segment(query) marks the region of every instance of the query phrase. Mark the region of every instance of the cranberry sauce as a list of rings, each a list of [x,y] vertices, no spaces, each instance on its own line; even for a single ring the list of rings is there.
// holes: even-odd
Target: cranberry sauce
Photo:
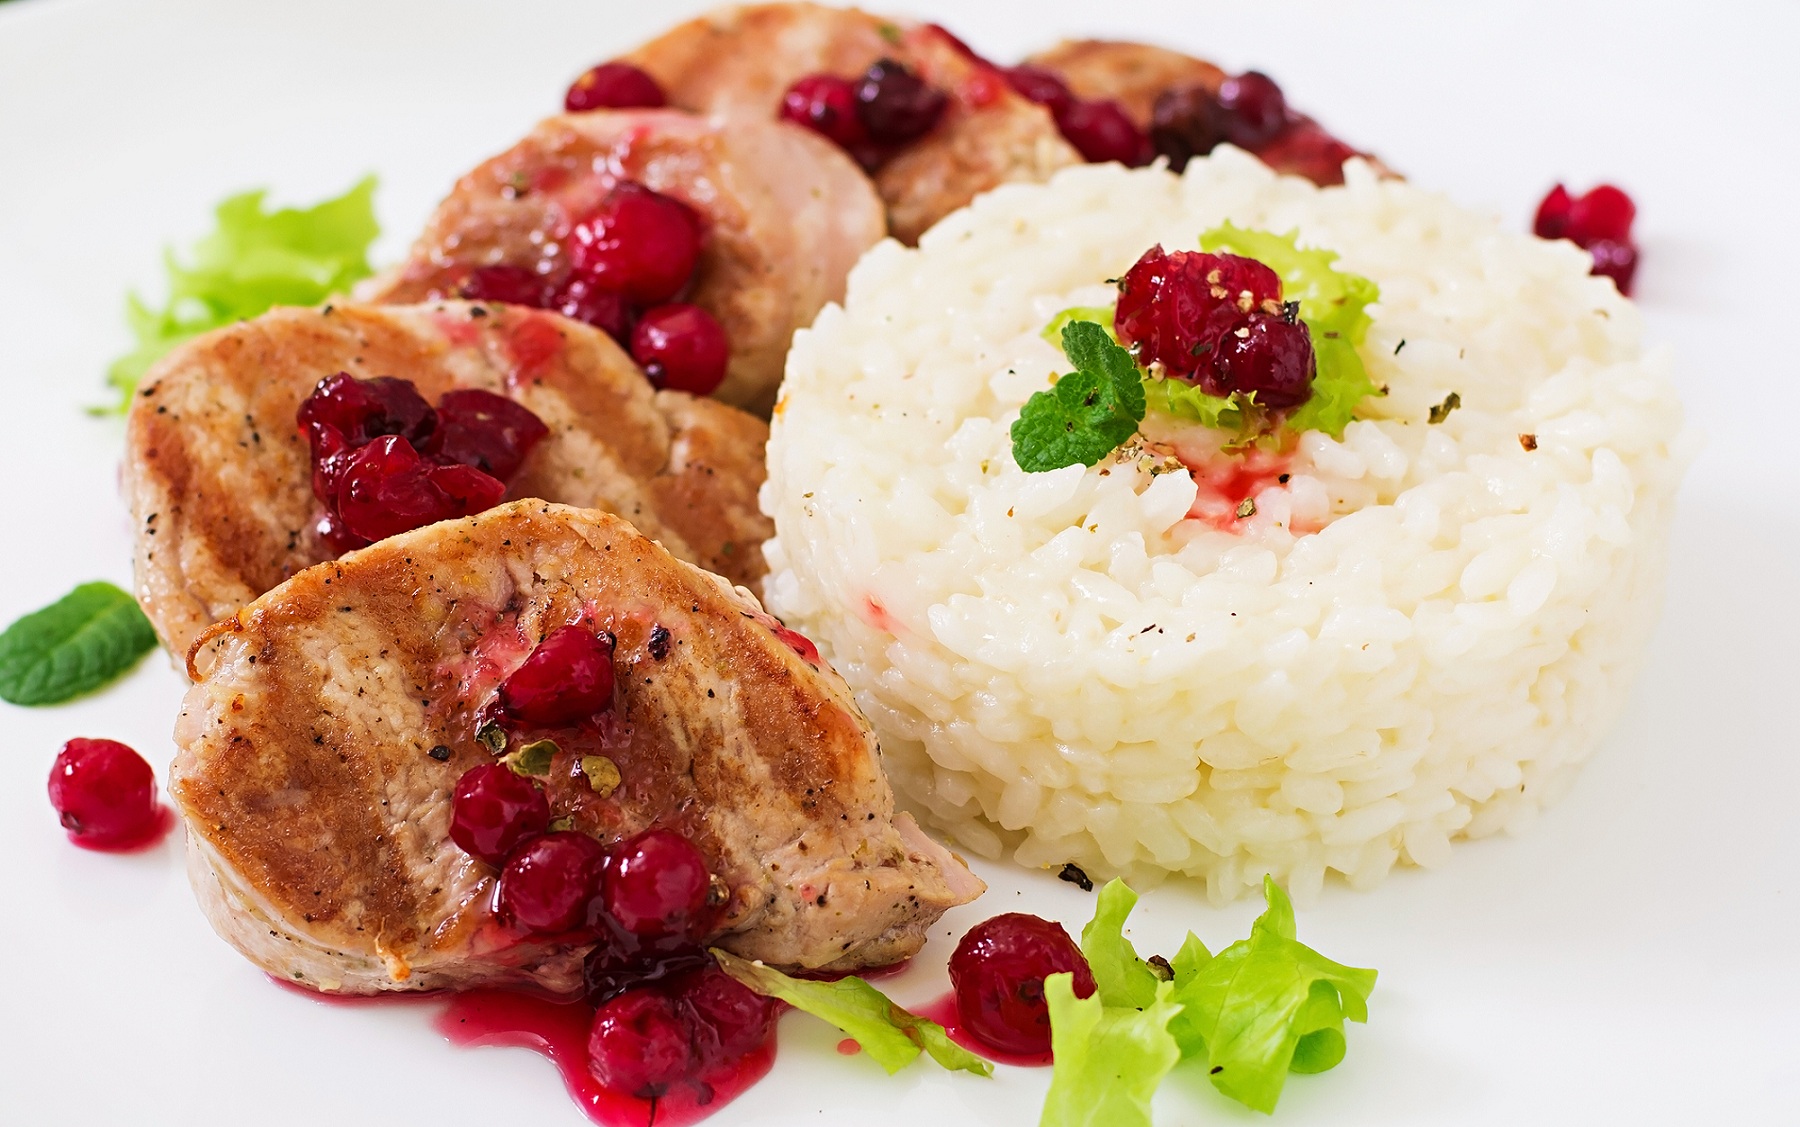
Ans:
[[[576,79],[566,91],[564,103],[565,111],[573,113],[601,109],[659,108],[667,104],[666,94],[653,77],[637,67],[618,61],[611,61],[594,66]]]
[[[1096,989],[1092,973],[1079,948],[1059,924],[1025,913],[1005,913],[980,923],[966,933],[948,961],[960,1027],[982,1045],[1017,1056],[1032,1057],[1051,1051],[1051,1028],[1043,980],[1053,973],[1073,972],[1076,997],[1090,997]]]
[[[310,441],[313,492],[324,510],[317,527],[329,547],[338,554],[434,522],[482,511],[502,501],[508,480],[549,430],[531,411],[507,397],[475,388],[448,391],[433,409],[409,381],[389,376],[363,380],[340,372],[321,381],[297,411],[297,422]]]
[[[811,129],[840,146],[871,173],[911,144],[932,131],[951,102],[946,93],[929,85],[905,64],[892,58],[881,58],[860,75],[849,77],[821,73],[803,76],[785,91],[777,111],[780,118]]]
[[[172,812],[158,801],[153,770],[139,754],[123,743],[105,739],[74,738],[68,741],[57,755],[48,779],[48,796],[72,842],[82,847],[105,852],[131,852],[146,849],[160,841],[174,824]]]
[[[1590,252],[1593,262],[1591,273],[1611,278],[1622,294],[1629,296],[1638,259],[1638,249],[1630,233],[1637,209],[1629,195],[1613,185],[1601,184],[1580,197],[1571,196],[1562,184],[1556,184],[1541,202],[1534,218],[1534,234],[1545,239],[1568,239]]]
[[[911,1011],[942,1026],[951,1040],[972,1052],[994,1062],[1024,1067],[1041,1067],[1053,1064],[1053,1056],[1048,1050],[1038,1053],[1013,1053],[999,1049],[976,1036],[964,1026],[958,1007],[955,991],[951,991],[922,1006],[913,1006]],[[849,1052],[860,1051],[860,1046],[853,1039],[845,1043],[854,1047]],[[838,1051],[846,1051],[841,1043]]]
[[[591,1071],[589,1046],[595,1023],[595,1009],[584,1002],[560,1003],[516,992],[485,990],[456,995],[436,1021],[436,1029],[452,1043],[466,1047],[490,1045],[524,1047],[544,1054],[557,1068],[571,1097],[594,1122],[610,1127],[676,1127],[695,1122],[729,1103],[768,1072],[776,1055],[773,1036],[765,1036],[735,1059],[709,1054],[690,1077],[651,1097],[638,1097],[602,1084]]]
[[[1053,71],[1032,64],[1003,69],[1001,73],[1015,92],[1049,111],[1062,136],[1089,162],[1115,161],[1133,167],[1148,164],[1158,153],[1150,137],[1134,123],[1121,105],[1113,100],[1082,99],[1075,95],[1063,79]]]

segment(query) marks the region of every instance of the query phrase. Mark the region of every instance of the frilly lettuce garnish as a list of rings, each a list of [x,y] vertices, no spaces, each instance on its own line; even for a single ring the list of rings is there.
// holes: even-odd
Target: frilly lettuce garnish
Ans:
[[[373,210],[374,177],[367,177],[340,196],[303,209],[264,210],[265,191],[252,191],[229,197],[216,207],[216,230],[193,245],[184,266],[171,251],[165,257],[170,296],[164,308],[153,310],[134,294],[127,299],[127,320],[138,344],[109,367],[108,384],[120,393],[114,409],[122,412],[141,377],[155,361],[178,344],[201,333],[259,315],[275,305],[314,305],[371,274],[366,252],[380,231]]]
[[[1041,1121],[1043,1127],[1104,1124],[1108,1127],[1150,1127],[1149,1098],[1177,1061],[1203,1062],[1212,1083],[1224,1094],[1256,1110],[1272,1113],[1289,1072],[1320,1072],[1335,1066],[1345,1056],[1344,1020],[1367,1020],[1367,1003],[1377,972],[1337,964],[1297,941],[1291,903],[1279,887],[1265,877],[1266,910],[1255,922],[1250,936],[1213,955],[1191,932],[1167,968],[1170,981],[1140,957],[1122,932],[1137,895],[1117,880],[1102,889],[1094,920],[1083,930],[1082,947],[1095,977],[1097,991],[1091,999],[1075,999],[1066,975],[1045,980],[1052,1021],[1054,1074]]]

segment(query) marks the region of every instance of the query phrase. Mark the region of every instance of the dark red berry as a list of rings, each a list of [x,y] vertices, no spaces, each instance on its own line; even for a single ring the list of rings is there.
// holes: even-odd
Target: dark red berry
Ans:
[[[694,1066],[693,1031],[671,998],[658,990],[634,988],[601,1005],[596,1011],[588,1045],[590,1073],[601,1085],[611,1090],[647,1100],[662,1096],[670,1086],[688,1075]]]
[[[813,130],[847,149],[867,142],[867,132],[857,111],[856,85],[849,80],[828,74],[814,74],[799,79],[784,94],[780,110],[782,118]]]
[[[573,113],[600,109],[655,108],[666,106],[666,95],[654,78],[642,70],[629,64],[615,61],[597,65],[578,77],[567,90],[565,97],[565,111]]]
[[[1146,134],[1136,126],[1118,103],[1110,100],[1077,101],[1056,119],[1063,137],[1089,162],[1116,162],[1132,167],[1147,164],[1155,154]]]
[[[1563,185],[1559,183],[1553,187],[1540,203],[1535,216],[1533,230],[1538,237],[1553,240],[1565,237],[1568,231],[1569,217],[1573,202],[1572,198]]]
[[[1219,336],[1252,311],[1278,312],[1282,288],[1279,276],[1262,262],[1234,255],[1184,251],[1166,252],[1159,245],[1146,252],[1122,278],[1114,325],[1122,341],[1135,348],[1140,364],[1160,363],[1168,373],[1189,379],[1210,367]]]
[[[698,396],[708,395],[724,381],[729,361],[729,342],[720,323],[702,308],[685,304],[667,304],[648,309],[638,322],[631,337],[631,353],[653,384],[660,388],[683,391]]]
[[[614,680],[612,636],[580,625],[565,625],[551,632],[503,682],[498,691],[501,708],[508,717],[526,725],[548,728],[574,726],[612,707]]]
[[[519,846],[545,832],[551,815],[544,791],[502,763],[485,763],[470,769],[461,776],[453,793],[449,837],[463,851],[493,866],[500,867]]]
[[[716,914],[708,908],[711,874],[705,857],[688,839],[670,830],[652,828],[614,846],[608,857],[603,885],[605,909],[613,921],[626,932],[641,939],[694,943],[705,937]]]
[[[1611,185],[1600,185],[1579,197],[1572,197],[1561,184],[1556,184],[1540,204],[1533,223],[1534,234],[1547,239],[1567,238],[1590,252],[1593,262],[1591,273],[1612,278],[1622,294],[1629,294],[1639,254],[1629,232],[1635,217],[1635,205],[1626,193]]]
[[[1621,294],[1629,295],[1638,260],[1637,248],[1629,242],[1618,242],[1606,239],[1601,239],[1593,242],[1588,248],[1593,260],[1592,274],[1607,276],[1614,281]]]
[[[533,838],[510,855],[499,878],[495,907],[501,919],[513,928],[529,934],[552,935],[590,930],[597,921],[602,868],[606,858],[606,851],[596,840],[578,832],[560,831]]]
[[[672,982],[668,988],[693,1030],[702,1066],[732,1062],[760,1047],[772,1033],[776,1016],[776,1005],[769,999],[753,992],[710,963]]]
[[[1027,64],[1002,69],[1003,76],[1014,91],[1028,100],[1046,107],[1055,115],[1061,115],[1075,103],[1075,97],[1062,77],[1049,69]]]
[[[599,945],[584,959],[584,983],[588,1002],[599,1005],[631,988],[670,981],[709,964],[711,958],[700,947],[636,943],[633,937],[614,932],[611,942]]]
[[[1167,158],[1171,169],[1180,172],[1191,158],[1209,154],[1220,143],[1227,140],[1226,112],[1212,91],[1203,86],[1189,85],[1166,89],[1154,102],[1149,138],[1156,153]]]
[[[636,311],[630,300],[619,292],[602,288],[578,274],[570,278],[549,297],[548,306],[565,316],[591,325],[606,332],[622,345],[628,344]]]
[[[885,144],[903,144],[927,133],[936,125],[948,104],[947,97],[927,84],[903,64],[890,58],[884,58],[870,66],[855,87],[858,115],[871,140]]]
[[[498,503],[505,493],[504,484],[468,466],[438,466],[426,460],[401,436],[385,436],[356,451],[342,475],[336,494],[336,509],[345,529],[371,542],[443,520],[482,511]]]
[[[470,271],[457,287],[457,295],[467,300],[513,304],[531,307],[543,307],[548,303],[549,289],[543,276],[522,267],[502,264],[478,267]]]
[[[1060,925],[1032,915],[1008,912],[977,925],[963,937],[948,962],[958,1013],[964,1029],[995,1049],[1023,1056],[1049,1052],[1051,1045],[1050,1019],[1044,995],[1044,979],[1053,973],[1072,972],[1075,996],[1085,998],[1095,993],[1094,979],[1083,954]]]
[[[1271,78],[1259,72],[1250,71],[1226,79],[1219,89],[1218,101],[1226,113],[1225,126],[1227,137],[1233,144],[1252,151],[1273,139],[1287,124],[1287,106],[1281,89]]]
[[[1635,205],[1626,193],[1612,185],[1601,184],[1571,202],[1568,213],[1568,236],[1581,245],[1590,247],[1603,239],[1617,243],[1629,241],[1635,214]]]
[[[297,410],[297,421],[318,449],[324,428],[335,429],[348,446],[359,447],[381,436],[397,435],[416,445],[429,437],[436,424],[435,412],[408,380],[387,376],[360,380],[342,371],[321,381]]]
[[[1213,395],[1227,396],[1234,392],[1251,395],[1260,406],[1279,410],[1297,406],[1310,398],[1317,364],[1307,326],[1279,315],[1255,312],[1220,336],[1214,367],[1208,377],[1201,379],[1201,387]]]
[[[75,738],[65,743],[56,758],[48,781],[49,800],[60,816],[61,825],[82,843],[102,845],[126,842],[145,834],[158,823],[159,813],[154,775],[151,766],[131,748],[114,740]]]
[[[508,397],[480,389],[456,389],[443,394],[437,405],[438,425],[424,451],[435,460],[471,466],[503,482],[515,473],[533,447],[548,434],[548,428],[533,412]]]
[[[574,271],[599,289],[613,290],[643,304],[668,301],[686,286],[698,261],[701,244],[700,220],[686,204],[632,181],[622,181],[608,194],[595,211],[574,225],[569,241],[569,258]]]

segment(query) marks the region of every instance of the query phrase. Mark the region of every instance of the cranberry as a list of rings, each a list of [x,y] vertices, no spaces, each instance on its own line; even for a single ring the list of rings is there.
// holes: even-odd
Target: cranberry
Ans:
[[[729,361],[729,343],[721,324],[704,310],[689,304],[665,304],[646,311],[634,329],[631,339],[631,353],[656,387],[683,391],[698,396],[708,395],[724,381]]]
[[[1177,251],[1170,254],[1157,245],[1143,255],[1124,276],[1115,313],[1115,327],[1122,340],[1135,347],[1141,364],[1159,363],[1171,374],[1188,378],[1209,367],[1220,335],[1252,311],[1278,312],[1281,293],[1280,277],[1262,262],[1233,255]]]
[[[658,108],[667,105],[666,95],[654,78],[639,68],[626,63],[614,61],[597,65],[578,77],[571,85],[565,95],[564,109],[570,113],[601,109]]]
[[[1043,106],[1059,117],[1075,104],[1075,97],[1062,77],[1049,69],[1028,64],[1002,69],[1002,74],[1013,90],[1030,101]]]
[[[1280,316],[1256,312],[1220,336],[1212,377],[1201,381],[1201,386],[1211,394],[1225,396],[1235,392],[1254,395],[1257,405],[1279,410],[1297,406],[1310,398],[1317,364],[1306,325]]]
[[[1592,273],[1609,277],[1614,281],[1621,294],[1629,295],[1638,259],[1637,247],[1628,241],[1622,242],[1600,238],[1587,247],[1593,259]]]
[[[467,853],[498,868],[521,844],[546,832],[551,813],[544,793],[533,783],[500,763],[485,763],[470,769],[461,776],[453,793],[449,834],[453,842]]]
[[[1218,92],[1218,102],[1226,112],[1225,129],[1227,138],[1239,147],[1252,150],[1272,140],[1287,124],[1287,108],[1284,95],[1278,85],[1268,76],[1255,70],[1225,80]]]
[[[1095,992],[1094,978],[1082,953],[1060,925],[1032,915],[1009,912],[983,922],[965,934],[950,958],[949,971],[954,988],[958,1015],[965,1029],[987,1044],[1001,1051],[1023,1055],[1043,1054],[1051,1049],[1050,1019],[1044,993],[1044,979],[1054,973],[1073,972],[1075,995],[1085,999]]]
[[[584,960],[584,984],[588,1001],[596,1006],[632,988],[670,981],[709,964],[710,958],[703,949],[693,946],[683,947],[641,946],[631,936],[614,934],[614,942],[597,946]]]
[[[571,624],[554,629],[501,684],[498,690],[500,705],[507,716],[524,724],[548,728],[573,726],[611,707],[615,680],[613,667],[614,639],[610,634]]]
[[[145,834],[155,826],[160,816],[153,771],[149,764],[129,746],[112,740],[76,738],[65,743],[56,758],[47,783],[50,802],[58,812],[62,826],[83,843],[103,845],[125,842]]]
[[[1592,273],[1611,277],[1622,293],[1628,294],[1637,263],[1637,250],[1629,231],[1635,218],[1635,205],[1626,193],[1611,185],[1600,185],[1579,197],[1573,197],[1558,183],[1539,205],[1533,224],[1534,233],[1545,239],[1567,238],[1590,252],[1593,260]]]
[[[389,376],[360,380],[342,371],[321,381],[297,410],[297,420],[314,444],[316,458],[325,427],[336,431],[349,446],[362,446],[380,436],[397,435],[416,445],[430,436],[436,424],[435,412],[409,381]]]
[[[596,840],[579,832],[561,831],[535,837],[517,849],[506,862],[498,883],[496,907],[502,920],[520,931],[541,935],[553,935],[589,929],[597,922],[597,906],[606,851]]]
[[[584,277],[574,276],[567,281],[550,296],[547,305],[569,318],[589,324],[606,332],[622,345],[628,342],[635,312],[630,300],[617,291],[602,288]]]
[[[1208,154],[1220,143],[1227,139],[1226,112],[1212,92],[1203,86],[1192,85],[1172,88],[1159,95],[1154,104],[1149,135],[1156,153],[1167,158],[1171,169],[1180,172],[1191,158]]]
[[[1540,203],[1534,221],[1533,231],[1538,237],[1553,240],[1565,237],[1567,233],[1569,216],[1572,206],[1572,198],[1563,185],[1558,182]]]
[[[513,476],[533,447],[549,433],[545,424],[528,409],[505,396],[479,389],[455,389],[444,394],[437,405],[438,425],[425,451],[436,460],[471,466],[503,481]]]
[[[755,993],[710,963],[672,983],[670,988],[681,1010],[689,1015],[701,1055],[713,1062],[728,1062],[742,1057],[762,1045],[771,1034],[777,1013],[775,1004],[769,999]]]
[[[575,272],[599,288],[613,290],[642,303],[666,302],[687,285],[697,263],[701,245],[700,223],[694,212],[681,201],[653,191],[634,181],[622,181],[606,196],[596,211],[576,223],[570,237],[570,260]]]
[[[1137,127],[1119,104],[1111,100],[1077,101],[1056,119],[1062,135],[1081,153],[1085,160],[1096,163],[1114,161],[1133,167],[1149,163],[1154,154],[1149,138]]]
[[[871,140],[885,144],[902,144],[922,136],[935,126],[948,104],[947,96],[931,87],[901,63],[891,58],[883,58],[870,66],[855,87],[858,115]]]
[[[628,990],[600,1006],[596,1011],[588,1045],[590,1074],[606,1088],[648,1100],[663,1095],[671,1085],[689,1075],[694,1063],[693,1031],[671,998],[656,989]]]
[[[490,265],[475,268],[466,275],[458,286],[458,295],[468,300],[512,304],[531,307],[543,307],[549,301],[545,279],[533,271],[514,265]]]
[[[643,940],[696,942],[705,937],[715,914],[707,909],[712,877],[704,855],[686,838],[670,830],[653,828],[614,846],[607,860],[603,885],[605,906],[609,916],[626,932]]]
[[[506,489],[501,482],[469,466],[437,466],[422,458],[407,440],[398,436],[385,436],[356,451],[342,475],[336,494],[338,514],[346,530],[371,542],[435,522],[485,510],[500,502]]]
[[[850,80],[827,74],[813,74],[799,79],[784,93],[780,115],[787,120],[814,130],[842,147],[850,148],[867,141],[867,133],[858,114],[856,87]]]

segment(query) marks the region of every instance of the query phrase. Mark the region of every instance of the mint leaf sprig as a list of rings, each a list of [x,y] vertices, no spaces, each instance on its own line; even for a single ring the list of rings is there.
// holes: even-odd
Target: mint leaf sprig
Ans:
[[[60,703],[103,686],[125,672],[158,643],[154,630],[132,596],[109,582],[93,582],[80,585],[53,604],[17,619],[0,634],[0,698],[14,704],[32,706]]]
[[[1114,341],[1103,326],[1090,320],[1071,319],[1061,327],[1061,345],[1076,371],[1061,376],[1051,390],[1033,393],[1010,429],[1014,459],[1025,472],[1044,472],[1076,464],[1091,466],[1132,438],[1145,416],[1146,404],[1142,375],[1129,351]]]

